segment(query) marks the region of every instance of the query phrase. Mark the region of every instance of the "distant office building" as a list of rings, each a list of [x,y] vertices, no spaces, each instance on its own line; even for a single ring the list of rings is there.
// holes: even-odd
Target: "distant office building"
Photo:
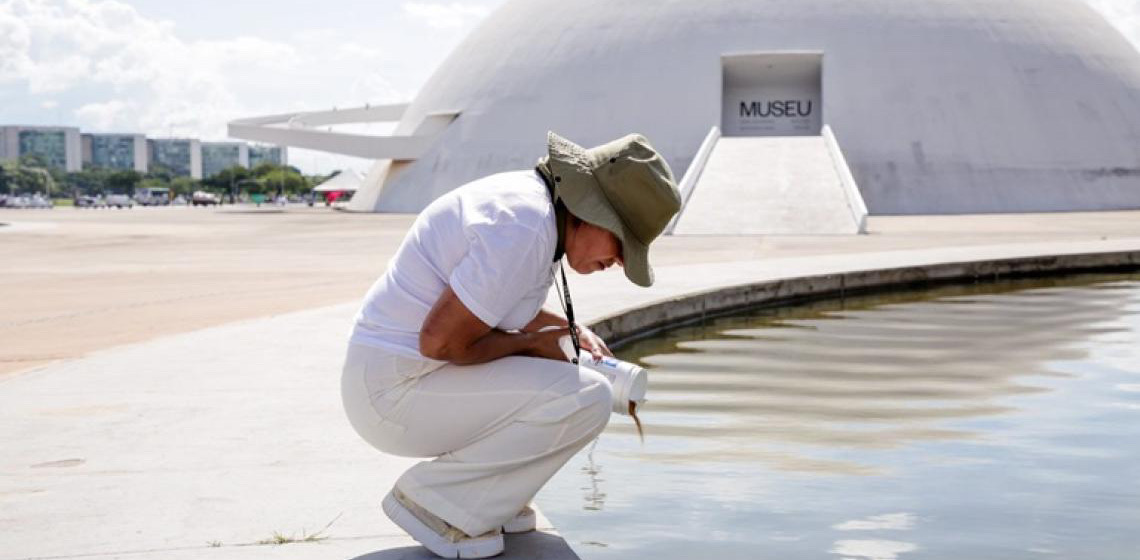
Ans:
[[[12,126],[2,126],[0,130],[0,160],[16,160],[26,155],[34,155],[39,157],[49,166],[69,172],[81,170],[81,146],[79,129],[72,127]]]
[[[287,165],[287,152],[285,148],[280,146],[262,145],[251,145],[249,148],[249,166],[251,169],[256,167],[262,163],[272,163],[276,165]]]
[[[154,170],[156,166],[162,166],[170,170],[177,176],[188,176],[195,179],[202,179],[202,149],[200,141],[196,139],[150,139],[148,143],[148,160],[150,169]]]
[[[82,145],[82,162],[93,167],[120,170],[133,170],[144,174],[148,168],[148,159],[146,137],[141,134],[90,134],[86,133],[81,135]]]
[[[249,167],[249,148],[244,142],[203,142],[201,146],[202,160],[202,177],[210,177],[224,170],[234,166]]]

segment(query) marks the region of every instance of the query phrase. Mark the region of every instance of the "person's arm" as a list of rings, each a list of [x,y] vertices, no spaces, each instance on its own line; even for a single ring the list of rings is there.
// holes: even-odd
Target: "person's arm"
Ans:
[[[603,356],[613,356],[605,342],[587,327],[580,324],[578,326],[580,343],[584,349],[591,352],[595,359],[599,359]],[[542,308],[531,322],[522,328],[522,332],[536,332],[545,327],[553,326],[567,329],[569,324],[566,318]]]
[[[520,330],[525,333],[536,332],[545,327],[552,326],[567,328],[569,323],[566,318],[545,309],[541,309],[532,321]]]
[[[568,334],[568,327],[539,332],[510,333],[496,329],[484,323],[465,306],[451,288],[447,287],[429,312],[421,328],[419,339],[420,354],[428,358],[464,365],[483,363],[509,355],[524,355],[565,361],[566,357],[558,345],[558,338]]]

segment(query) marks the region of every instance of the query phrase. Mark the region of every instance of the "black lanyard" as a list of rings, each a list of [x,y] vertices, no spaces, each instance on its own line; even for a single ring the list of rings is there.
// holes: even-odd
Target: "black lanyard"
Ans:
[[[562,292],[558,294],[565,315],[569,325],[570,335],[574,350],[574,355],[570,361],[576,365],[581,351],[580,341],[575,323],[573,307],[562,260],[564,252],[564,247],[555,247],[555,259],[558,263],[562,281]],[[555,193],[554,183],[537,167],[535,172],[543,179],[555,210],[555,220],[559,219],[558,203]],[[556,230],[560,225],[556,223]]]
[[[560,293],[560,300],[570,328],[570,335],[574,350],[574,356],[570,361],[576,365],[578,362],[578,357],[581,352],[580,342],[575,323],[572,303],[564,269],[561,260],[558,265],[561,272],[564,300]]]

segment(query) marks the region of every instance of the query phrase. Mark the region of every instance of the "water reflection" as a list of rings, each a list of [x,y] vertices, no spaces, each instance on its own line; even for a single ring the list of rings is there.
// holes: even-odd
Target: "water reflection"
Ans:
[[[647,440],[639,442],[631,421],[615,416],[606,432],[548,484],[538,499],[544,511],[583,558],[660,558],[900,559],[972,557],[1030,559],[1047,554],[1073,558],[1132,558],[1140,551],[1140,486],[1140,423],[1140,276],[1136,274],[945,288],[756,312],[677,329],[619,350],[619,357],[651,367],[650,401],[643,410]]]
[[[1008,397],[1048,392],[1036,379],[1069,375],[1052,364],[1083,360],[1089,351],[1081,343],[1094,335],[1110,334],[1124,328],[1113,323],[1137,296],[1116,282],[1088,287],[1046,287],[1017,292],[948,296],[932,300],[913,294],[816,306],[797,317],[761,314],[709,328],[695,340],[671,340],[634,349],[634,359],[651,369],[650,401],[643,410],[648,437],[693,438],[692,447],[638,450],[636,456],[647,461],[756,462],[775,469],[855,475],[881,474],[882,470],[873,465],[812,455],[816,448],[829,452],[842,448],[892,448],[924,441],[947,441],[985,438],[982,431],[943,426],[948,420],[966,420],[1015,412],[1018,401]],[[628,427],[618,424],[613,432],[628,432]]]
[[[918,546],[914,543],[881,539],[848,539],[836,540],[832,547],[830,553],[841,555],[844,559],[891,560],[898,558],[901,554],[918,550]],[[849,520],[832,526],[832,528],[841,531],[907,531],[914,527],[916,516],[910,512],[875,515],[864,519]]]
[[[894,513],[871,516],[867,518],[846,521],[832,526],[833,529],[844,531],[898,530],[908,530],[913,528],[916,517],[913,513]]]
[[[605,502],[605,494],[601,489],[601,484],[603,480],[601,477],[601,468],[597,466],[594,460],[594,454],[598,440],[595,439],[588,447],[586,451],[586,464],[579,470],[587,477],[588,485],[580,489],[584,491],[585,510],[599,510],[603,509]]]
[[[829,552],[840,555],[845,559],[888,560],[896,560],[901,554],[917,550],[917,546],[911,543],[887,540],[845,540],[837,541]]]

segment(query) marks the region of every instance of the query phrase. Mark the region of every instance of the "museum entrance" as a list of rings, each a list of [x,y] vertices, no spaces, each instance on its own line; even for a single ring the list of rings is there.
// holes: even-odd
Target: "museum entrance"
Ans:
[[[822,52],[766,52],[760,53],[722,55],[723,93],[721,130],[724,136],[819,136],[822,128]]]

